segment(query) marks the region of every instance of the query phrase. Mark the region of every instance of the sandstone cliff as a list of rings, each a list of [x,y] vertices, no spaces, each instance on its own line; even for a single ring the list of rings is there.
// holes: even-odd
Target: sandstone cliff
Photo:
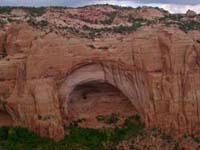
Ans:
[[[136,30],[124,34],[119,32],[117,34],[104,31],[109,36],[101,35],[92,39],[73,32],[66,36],[56,33],[56,28],[48,29],[52,24],[43,29],[31,26],[23,22],[18,24],[14,23],[5,26],[0,33],[0,110],[0,117],[5,119],[7,124],[12,125],[17,125],[29,128],[43,136],[59,140],[64,137],[64,126],[77,119],[85,119],[83,126],[90,127],[103,127],[94,120],[97,115],[106,114],[117,112],[123,117],[131,114],[139,113],[145,123],[146,127],[158,127],[168,132],[176,134],[188,132],[198,134],[199,132],[199,106],[200,90],[199,75],[199,62],[200,46],[198,41],[200,36],[198,30],[193,30],[189,32],[184,31],[176,26],[167,27],[160,22],[150,25],[146,25],[142,26]],[[70,11],[66,9],[62,13],[67,15]],[[41,17],[47,17],[52,10]],[[105,11],[114,11],[110,7]],[[142,12],[148,12],[146,7]],[[58,15],[61,12],[55,13],[54,9],[54,15]],[[88,7],[85,11],[90,11]],[[146,14],[142,15],[146,18]],[[81,24],[77,23],[77,27]]]

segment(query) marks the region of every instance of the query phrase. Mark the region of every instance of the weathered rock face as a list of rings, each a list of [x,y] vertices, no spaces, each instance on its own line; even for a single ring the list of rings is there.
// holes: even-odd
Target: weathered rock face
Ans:
[[[67,105],[68,107],[67,111],[68,115],[66,121],[66,123],[70,123],[70,122],[79,120],[84,119],[84,120],[85,121],[80,124],[81,127],[100,128],[105,127],[113,127],[109,124],[109,120],[107,120],[107,125],[105,120],[100,120],[99,122],[98,117],[105,116],[111,116],[114,111],[117,118],[118,115],[121,119],[115,124],[119,126],[124,124],[124,120],[126,117],[135,115],[137,111],[131,103],[129,99],[122,94],[121,91],[118,90],[114,87],[106,83],[102,82],[96,82],[98,81],[95,82],[91,82],[84,84],[82,84],[76,87],[71,94]],[[110,123],[112,123],[112,120],[110,120]]]
[[[0,60],[0,126],[5,125],[17,125],[29,128],[43,136],[58,140],[64,138],[64,126],[78,119],[84,119],[82,127],[100,127],[105,126],[95,120],[98,115],[105,115],[113,113],[118,113],[123,118],[138,113],[140,114],[147,127],[159,127],[164,130],[175,133],[194,132],[199,132],[200,127],[199,118],[200,91],[199,72],[199,56],[200,48],[198,43],[193,38],[177,28],[167,28],[158,26],[150,27],[143,27],[135,32],[120,39],[105,39],[95,40],[76,38],[67,39],[52,33],[46,34],[38,30],[30,28],[26,25],[19,25],[14,27],[10,27],[5,31],[6,37],[3,43],[0,36],[0,53],[2,50],[2,44],[8,55]],[[91,48],[88,44],[92,44],[96,47],[102,47],[109,46],[107,50],[102,50]]]
[[[4,57],[5,55],[5,46],[4,48],[5,44],[5,40],[6,38],[5,37],[5,33],[4,32],[0,32],[0,58]]]
[[[186,12],[186,15],[189,17],[193,17],[197,15],[197,13],[195,11],[189,10]]]
[[[0,125],[3,126],[12,126],[13,122],[11,116],[6,112],[0,111],[1,120],[0,121]]]

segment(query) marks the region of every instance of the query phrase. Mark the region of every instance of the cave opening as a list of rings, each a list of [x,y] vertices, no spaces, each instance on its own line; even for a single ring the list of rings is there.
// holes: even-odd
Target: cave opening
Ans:
[[[110,127],[114,127],[123,125],[125,119],[129,117],[137,114],[137,112],[135,108],[131,102],[120,90],[108,83],[99,81],[93,81],[77,85],[72,92],[69,97],[68,106],[68,121],[66,122],[74,122],[79,121],[79,127],[95,128]]]
[[[8,127],[13,126],[13,122],[12,118],[9,113],[5,112],[7,111],[1,111],[0,109],[0,127],[6,126],[10,126]]]

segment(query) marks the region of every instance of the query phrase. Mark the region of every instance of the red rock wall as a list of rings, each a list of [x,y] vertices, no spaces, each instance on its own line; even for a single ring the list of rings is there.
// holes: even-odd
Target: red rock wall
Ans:
[[[8,46],[8,56],[0,60],[0,109],[9,114],[13,120],[13,124],[29,128],[43,136],[59,140],[64,137],[64,126],[67,122],[66,118],[70,113],[70,96],[74,93],[75,89],[81,85],[86,85],[90,82],[103,82],[113,86],[132,103],[133,107],[142,117],[147,127],[159,127],[167,131],[177,131],[177,133],[182,133],[186,132],[190,133],[199,131],[199,91],[200,87],[199,78],[199,54],[200,46],[189,36],[178,29],[168,28],[150,27],[142,28],[120,41],[113,40],[110,44],[115,43],[116,48],[111,51],[96,51],[87,47],[88,42],[95,44],[95,41],[85,41],[82,39],[76,39],[68,40],[53,34],[42,36],[44,33],[28,28],[24,37],[22,32],[19,32],[27,27],[20,25],[17,29],[17,37],[12,27],[5,32],[10,33]],[[24,40],[29,34],[38,38],[28,38],[28,45]],[[123,104],[120,110],[125,110]],[[13,46],[16,50],[13,53]],[[118,107],[118,105],[113,105],[113,107]],[[77,104],[74,108],[79,107]]]
[[[12,126],[13,125],[13,121],[11,117],[8,113],[1,111],[0,110],[1,121],[0,119],[0,124],[1,128],[3,126]]]
[[[102,82],[89,82],[89,83],[78,85],[73,91],[70,96],[68,104],[68,117],[63,119],[68,123],[69,123],[73,121],[82,120],[82,122],[78,124],[82,127],[98,128],[119,126],[123,125],[124,121],[127,117],[135,115],[137,112],[130,100],[126,97],[118,90],[114,87],[106,83]],[[108,123],[110,122],[99,121],[98,118],[100,116],[111,116],[112,114],[116,116],[119,120],[113,126],[113,122]]]

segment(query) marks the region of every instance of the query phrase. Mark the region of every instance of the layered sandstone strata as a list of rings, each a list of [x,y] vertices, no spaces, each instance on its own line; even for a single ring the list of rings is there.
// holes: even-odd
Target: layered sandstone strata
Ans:
[[[0,60],[0,119],[0,125],[15,125],[29,128],[43,136],[59,140],[64,137],[64,126],[69,124],[71,121],[82,118],[87,121],[82,126],[95,127],[101,127],[102,125],[95,121],[95,116],[101,114],[118,113],[122,116],[126,116],[138,113],[140,114],[147,127],[158,127],[166,131],[180,133],[189,132],[187,133],[199,132],[199,105],[200,101],[199,62],[200,47],[198,43],[191,35],[193,33],[186,33],[177,28],[169,28],[161,26],[156,26],[142,27],[135,32],[128,35],[117,38],[98,39],[94,40],[81,38],[72,38],[68,39],[52,33],[47,33],[32,28],[26,24],[12,25],[0,33],[0,54],[4,54]]]

